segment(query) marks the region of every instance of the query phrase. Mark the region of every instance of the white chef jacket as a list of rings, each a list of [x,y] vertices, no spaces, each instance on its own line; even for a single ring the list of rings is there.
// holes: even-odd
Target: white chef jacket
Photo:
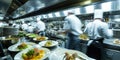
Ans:
[[[0,27],[3,27],[4,25],[1,21],[0,23]]]
[[[71,33],[75,35],[79,35],[83,33],[82,32],[81,28],[82,24],[80,20],[79,21],[79,17],[78,19],[75,15],[70,15],[66,17],[65,20],[64,26],[63,29],[68,30],[70,30],[70,34]]]
[[[28,27],[27,31],[31,33],[33,33],[34,29],[34,27],[32,26],[28,26]]]
[[[43,31],[47,28],[45,28],[45,23],[41,21],[39,21],[38,20],[37,24],[36,28],[37,27],[39,32],[42,31]]]
[[[112,32],[110,33],[108,30],[109,30],[108,25],[108,24],[99,20],[94,20],[94,21],[87,24],[85,29],[84,32],[87,33],[90,38],[94,39],[101,38],[99,37],[107,38],[112,37],[112,34],[111,36]]]
[[[23,30],[27,30],[28,29],[28,25],[24,23],[24,25],[23,23],[21,27]]]

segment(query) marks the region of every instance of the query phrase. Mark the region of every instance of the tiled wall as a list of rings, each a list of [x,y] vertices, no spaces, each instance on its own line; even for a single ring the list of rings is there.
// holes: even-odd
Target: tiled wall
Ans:
[[[116,38],[120,38],[120,31],[113,31],[113,35],[114,33],[113,37]]]

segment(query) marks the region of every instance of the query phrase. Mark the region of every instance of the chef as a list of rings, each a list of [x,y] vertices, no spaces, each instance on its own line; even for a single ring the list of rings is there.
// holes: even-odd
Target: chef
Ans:
[[[4,25],[2,21],[0,21],[0,27],[3,27]]]
[[[22,21],[22,25],[21,26],[22,30],[27,32],[28,26],[29,25],[25,23],[27,22]]]
[[[27,32],[32,33],[33,33],[34,27],[30,24],[32,23],[28,23],[29,26],[28,27]]]
[[[112,32],[108,32],[110,31],[107,23],[106,22],[102,22],[104,21],[103,16],[103,11],[101,9],[97,9],[96,11],[95,9],[94,18],[93,22],[91,22],[87,24],[85,30],[83,31],[87,34],[88,34],[89,37],[92,41],[93,39],[93,45],[92,43],[90,47],[89,45],[88,52],[88,56],[89,56],[98,60],[101,60],[101,53],[99,52],[103,52],[101,50],[102,47],[103,49],[102,45],[104,38],[111,38],[113,34]],[[101,49],[98,48],[99,46],[100,48]]]
[[[68,11],[68,16],[66,16],[64,20],[65,20],[64,27],[62,28],[66,31],[63,32],[68,34],[67,46],[65,47],[69,49],[79,50],[80,52],[80,45],[79,47],[80,43],[79,45],[80,42],[79,37],[81,33],[82,35],[82,31],[81,28],[82,24],[80,19],[74,15],[73,11]]]
[[[45,36],[45,28],[46,30],[45,23],[44,22],[39,19],[41,18],[37,18],[37,22],[36,29],[38,34],[42,36]]]

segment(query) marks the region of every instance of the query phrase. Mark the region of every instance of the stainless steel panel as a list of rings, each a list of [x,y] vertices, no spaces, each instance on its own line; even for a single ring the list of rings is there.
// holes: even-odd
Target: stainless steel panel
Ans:
[[[0,13],[6,13],[7,10],[12,0],[0,0]]]
[[[115,50],[111,49],[105,49],[106,55],[102,56],[104,57],[104,60],[116,60],[120,59],[120,51]]]
[[[10,4],[12,1],[13,0],[0,0],[0,11],[1,17],[4,17],[5,13],[6,15],[7,9],[8,9]],[[0,19],[1,20],[4,18]]]
[[[19,30],[18,29],[18,28],[6,27],[4,27],[3,30],[3,36],[16,35],[17,35]]]
[[[63,1],[66,1],[64,0],[29,0],[29,1],[18,9],[13,13],[13,15],[18,14],[20,14],[20,16],[24,15],[31,12],[36,11],[43,8],[53,5],[59,3]],[[25,13],[20,13],[20,12],[24,12]],[[15,16],[14,18],[16,18]],[[16,13],[16,11],[17,11],[17,12]]]

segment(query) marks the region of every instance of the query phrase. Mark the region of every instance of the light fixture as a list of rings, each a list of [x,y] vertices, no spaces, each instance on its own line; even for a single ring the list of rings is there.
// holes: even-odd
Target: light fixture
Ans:
[[[60,17],[60,12],[56,12],[55,15],[56,17]]]
[[[43,18],[47,18],[47,16],[45,15],[43,15]]]
[[[101,6],[102,10],[105,11],[111,11],[111,6],[112,8],[111,4],[112,6],[112,2],[104,2],[106,3],[102,3]]]
[[[50,18],[52,18],[53,17],[52,13],[49,13],[48,16]]]
[[[75,15],[79,15],[80,13],[80,8],[76,8],[74,9],[75,13],[74,11]]]
[[[85,7],[86,13],[93,13],[94,11],[94,5],[90,5]]]

